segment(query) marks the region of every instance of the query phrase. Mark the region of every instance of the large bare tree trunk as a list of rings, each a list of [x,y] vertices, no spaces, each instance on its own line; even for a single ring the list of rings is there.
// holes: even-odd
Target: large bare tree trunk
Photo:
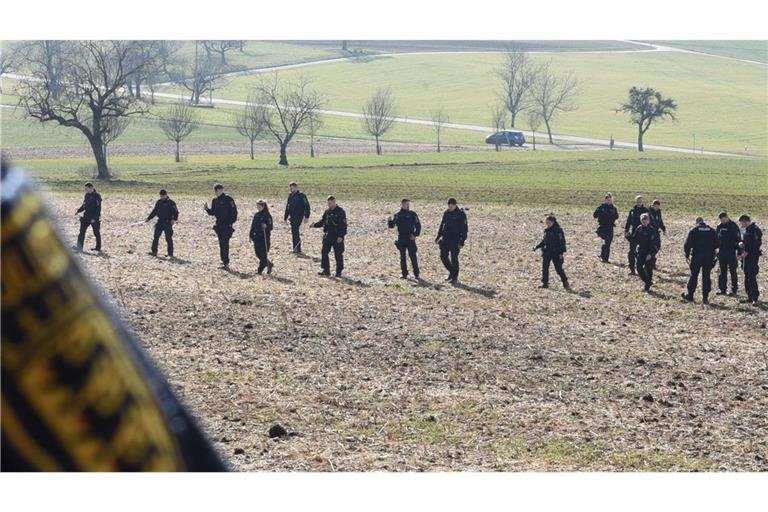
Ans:
[[[280,144],[280,156],[279,165],[282,165],[287,166],[288,164],[287,154],[286,152],[287,148],[287,144],[283,142],[283,143]]]
[[[381,155],[381,149],[378,136],[375,137],[376,141],[376,153],[377,155]]]
[[[97,137],[93,137],[88,139],[91,147],[97,164],[97,178],[101,180],[108,180],[111,176],[109,172],[103,142]]]
[[[252,139],[250,142],[250,159],[253,160],[254,160],[254,142]]]
[[[180,142],[178,141],[176,141],[175,158],[175,162],[178,163],[180,162]]]
[[[554,144],[553,140],[550,126],[549,121],[545,118],[544,120],[547,130],[549,142],[550,144]]]
[[[639,153],[644,151],[643,142],[643,136],[644,134],[642,130],[642,126],[638,124],[638,149]]]

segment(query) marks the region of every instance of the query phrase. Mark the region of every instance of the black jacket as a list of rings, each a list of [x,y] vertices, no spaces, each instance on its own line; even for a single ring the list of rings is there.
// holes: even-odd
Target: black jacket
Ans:
[[[633,239],[637,246],[637,253],[654,255],[658,252],[659,246],[659,238],[658,229],[649,223],[647,226],[640,225],[635,230],[633,234]]]
[[[297,191],[298,192],[289,194],[286,205],[284,216],[284,220],[290,219],[293,221],[299,221],[304,218],[309,218],[311,211],[307,196],[303,192]]]
[[[663,221],[662,212],[660,209],[657,211],[651,207],[648,211],[649,216],[651,225],[653,225],[656,229],[661,231],[666,232],[666,228]]]
[[[94,192],[86,193],[82,204],[76,213],[84,212],[83,218],[87,220],[94,220],[98,221],[100,219],[102,198],[99,193],[94,190]]]
[[[615,222],[620,217],[617,209],[614,205],[610,205],[603,203],[598,206],[592,216],[598,221],[598,226],[602,229],[611,229],[615,226]]]
[[[169,198],[165,199],[159,199],[156,203],[153,209],[147,217],[147,221],[151,220],[152,218],[157,217],[159,224],[169,224],[172,220],[177,222],[179,214],[177,206],[175,202]]]
[[[327,208],[323,214],[322,218],[317,222],[312,224],[312,227],[317,228],[322,227],[326,237],[333,238],[345,237],[347,233],[347,225],[346,212],[338,205],[333,209]]]
[[[543,239],[536,247],[536,249],[541,248],[543,253],[548,253],[554,255],[559,255],[566,252],[566,242],[564,232],[558,223],[553,225],[553,226],[545,228]]]
[[[644,206],[639,207],[635,206],[629,211],[625,225],[625,231],[630,231],[630,233],[634,233],[635,231],[641,224],[640,218],[643,213],[649,213],[649,209]]]
[[[743,237],[744,250],[748,255],[750,257],[755,257],[761,255],[762,231],[754,222],[748,226],[744,232]]]
[[[449,210],[445,210],[437,235],[436,241],[442,240],[448,243],[457,243],[463,246],[468,235],[468,226],[467,217],[463,209],[456,207],[453,211]]]
[[[686,241],[684,245],[685,256],[699,262],[708,263],[714,262],[716,255],[716,251],[718,244],[717,233],[713,228],[704,223],[701,223],[689,231]]]
[[[221,195],[213,199],[211,204],[211,208],[206,208],[207,213],[210,215],[215,216],[217,225],[232,225],[237,219],[237,208],[233,198],[225,194],[221,194]]]
[[[249,234],[250,240],[257,244],[261,244],[268,243],[270,239],[273,226],[273,220],[271,214],[268,212],[263,210],[258,212],[254,215]],[[262,224],[266,224],[266,228],[262,228]]]
[[[720,253],[724,254],[727,253],[733,254],[741,240],[741,233],[736,222],[730,220],[724,224],[718,224],[715,229],[716,231]]]
[[[397,227],[399,240],[410,240],[410,236],[419,237],[421,230],[421,225],[417,214],[410,210],[401,209],[399,212],[395,213],[392,220],[388,220],[388,227],[391,228]]]

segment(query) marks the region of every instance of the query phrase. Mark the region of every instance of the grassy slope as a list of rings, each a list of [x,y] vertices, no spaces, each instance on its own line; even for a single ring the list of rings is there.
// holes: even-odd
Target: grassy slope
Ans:
[[[664,41],[651,41],[651,42],[673,47],[728,57],[768,63],[768,41],[752,40],[730,41],[702,40],[668,40]]]
[[[680,102],[679,122],[659,125],[648,133],[646,142],[687,147],[692,144],[692,134],[696,133],[697,147],[733,151],[768,152],[768,131],[765,121],[768,111],[765,95],[768,79],[763,69],[751,64],[718,60],[705,56],[669,53],[645,53],[639,54],[566,54],[533,57],[538,61],[551,59],[557,70],[574,70],[582,84],[578,111],[562,114],[553,126],[556,132],[606,138],[612,135],[621,140],[635,140],[635,130],[625,116],[613,112],[632,85],[652,86]],[[328,108],[357,112],[372,91],[381,86],[392,86],[401,114],[417,118],[429,118],[432,110],[441,105],[447,109],[453,121],[489,125],[490,107],[496,100],[497,81],[493,73],[500,57],[492,55],[432,55],[427,56],[403,56],[360,62],[344,62],[283,72],[285,78],[304,73],[313,79],[316,87],[328,97]],[[227,98],[244,99],[257,78],[248,76],[233,79],[218,95]]]
[[[412,154],[381,156],[327,156],[317,159],[296,156],[290,169],[279,169],[272,157],[261,157],[252,162],[240,157],[190,157],[188,162],[173,165],[168,159],[150,158],[113,159],[114,182],[102,185],[106,192],[120,195],[153,194],[163,185],[178,195],[207,195],[213,182],[222,180],[235,196],[244,197],[280,195],[288,181],[296,179],[316,198],[332,193],[346,200],[397,200],[406,194],[418,201],[441,201],[454,194],[467,204],[491,203],[525,205],[556,209],[560,207],[592,208],[606,191],[613,191],[623,209],[637,193],[660,198],[671,211],[714,216],[721,208],[736,212],[749,211],[762,215],[768,213],[768,168],[764,159],[737,159],[673,156],[649,152],[642,159],[629,152],[591,154],[588,159],[576,153],[527,153],[490,153]],[[54,191],[78,190],[83,180],[83,170],[93,165],[90,160],[26,161],[33,175]]]

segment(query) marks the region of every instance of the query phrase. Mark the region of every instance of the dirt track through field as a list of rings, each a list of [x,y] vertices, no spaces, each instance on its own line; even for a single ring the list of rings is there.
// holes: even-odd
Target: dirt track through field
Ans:
[[[612,265],[599,264],[592,217],[587,212],[557,212],[569,240],[566,267],[575,291],[565,292],[553,272],[552,289],[539,291],[540,259],[531,249],[539,239],[547,211],[469,205],[470,237],[462,257],[461,285],[446,286],[433,241],[442,205],[413,204],[425,227],[418,247],[425,284],[418,286],[400,280],[397,254],[384,222],[394,205],[340,201],[350,220],[344,280],[317,277],[320,233],[304,228],[306,259],[290,256],[290,231],[280,223],[273,234],[274,277],[254,276],[256,260],[246,236],[256,201],[238,198],[240,215],[232,245],[232,272],[216,269],[218,252],[209,217],[202,212],[200,200],[180,199],[181,221],[175,228],[178,262],[148,256],[151,226],[127,227],[147,215],[153,200],[104,198],[104,256],[84,255],[78,258],[101,283],[185,401],[199,415],[219,450],[237,470],[388,470],[768,470],[768,311],[741,305],[733,298],[715,297],[710,307],[680,302],[686,274],[680,246],[691,220],[667,214],[669,237],[664,239],[654,294],[643,294],[639,279],[625,275],[625,241],[616,239]],[[72,216],[80,198],[57,198],[54,203],[67,237],[73,241],[77,222]],[[277,422],[296,435],[270,440],[266,431]],[[282,198],[273,198],[275,219],[281,221]],[[765,271],[759,285],[768,289]]]

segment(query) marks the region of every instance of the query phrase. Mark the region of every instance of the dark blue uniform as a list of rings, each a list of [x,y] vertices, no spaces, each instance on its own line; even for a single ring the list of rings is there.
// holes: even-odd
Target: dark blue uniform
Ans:
[[[330,269],[329,254],[333,247],[336,266],[335,276],[340,278],[344,267],[343,252],[344,254],[344,238],[347,233],[347,221],[345,212],[338,204],[334,209],[330,208],[326,209],[321,219],[311,226],[315,228],[323,228],[324,233],[321,252],[321,266],[323,275],[330,275]],[[341,238],[340,242],[337,240]]]
[[[177,221],[179,214],[177,206],[175,202],[166,196],[166,198],[158,200],[146,220],[148,221],[155,217],[158,219],[155,226],[151,249],[152,255],[157,255],[160,235],[164,233],[167,246],[167,255],[172,258],[174,254],[173,233],[172,223]]]
[[[445,211],[437,234],[436,241],[439,242],[441,260],[445,267],[449,272],[449,280],[454,281],[458,279],[460,268],[458,256],[461,248],[464,244],[468,235],[468,226],[467,217],[463,209],[456,207],[453,211],[449,210]]]
[[[690,265],[691,275],[688,282],[687,289],[687,300],[693,300],[693,296],[696,288],[699,274],[701,271],[702,277],[702,295],[704,302],[708,302],[708,296],[711,290],[711,272],[716,260],[716,251],[718,243],[717,233],[713,228],[702,222],[689,231],[686,241],[684,245],[685,256],[691,260]]]
[[[640,225],[635,230],[632,236],[631,241],[636,249],[637,273],[644,283],[644,288],[647,292],[653,284],[652,279],[656,255],[658,251],[658,230],[649,223],[647,226]]]
[[[625,230],[628,234],[629,249],[628,254],[628,262],[631,273],[634,273],[636,265],[637,243],[635,237],[635,232],[641,225],[640,217],[644,213],[649,213],[649,209],[644,206],[635,206],[629,211],[625,225]]]
[[[656,228],[659,233],[658,241],[659,251],[661,247],[661,232],[666,233],[666,228],[663,221],[663,218],[661,209],[657,210],[651,207],[648,211],[649,216],[650,224]]]
[[[99,193],[95,191],[86,193],[82,204],[76,213],[84,212],[80,220],[80,228],[77,243],[78,251],[83,249],[86,232],[88,227],[91,227],[96,240],[96,244],[93,250],[100,251],[101,249],[100,220],[102,199]]]
[[[564,233],[559,224],[555,223],[551,227],[547,227],[544,231],[544,236],[542,240],[535,249],[542,248],[542,281],[543,287],[548,287],[550,262],[554,264],[555,269],[563,284],[564,288],[569,289],[568,280],[563,268],[563,262],[561,257],[566,251],[566,242]]]
[[[311,211],[309,202],[307,196],[298,190],[297,192],[289,194],[286,205],[284,216],[284,220],[290,220],[292,238],[293,252],[297,254],[301,253],[301,248],[300,227],[303,220],[309,218]]]
[[[603,262],[608,262],[610,255],[610,249],[614,234],[615,221],[619,219],[618,209],[612,204],[603,203],[598,206],[593,214],[598,223],[598,228],[596,233],[603,241],[600,257]]]
[[[731,290],[734,295],[738,292],[738,268],[737,255],[738,245],[741,240],[741,233],[737,224],[730,219],[727,223],[721,223],[715,228],[717,236],[719,249],[718,254],[718,258],[720,274],[718,280],[719,289],[722,294],[726,293],[728,275],[730,272],[731,280]]]
[[[233,224],[237,221],[237,208],[234,199],[224,193],[212,200],[211,208],[206,208],[206,212],[210,215],[215,217],[216,221],[214,228],[218,238],[220,249],[220,257],[223,264],[228,266],[229,262],[229,242],[234,232]]]
[[[249,238],[253,242],[256,255],[259,260],[259,264],[257,272],[261,274],[265,268],[270,267],[268,273],[271,271],[272,263],[269,261],[268,256],[271,244],[271,234],[273,227],[273,220],[271,214],[265,210],[261,210],[256,213],[253,218],[249,234]],[[266,227],[261,226],[266,224]]]
[[[406,256],[407,251],[412,265],[414,275],[418,280],[419,276],[419,269],[417,255],[417,247],[415,238],[419,236],[421,231],[421,226],[419,218],[415,212],[408,210],[402,209],[393,215],[392,220],[388,220],[388,227],[391,229],[396,227],[398,232],[398,237],[395,244],[400,253],[400,262],[402,277],[408,277],[408,270]]]
[[[745,230],[743,234],[743,253],[743,268],[745,276],[745,291],[750,302],[757,302],[759,297],[759,292],[757,280],[757,276],[759,271],[759,257],[761,256],[762,232],[758,226],[753,222]]]

